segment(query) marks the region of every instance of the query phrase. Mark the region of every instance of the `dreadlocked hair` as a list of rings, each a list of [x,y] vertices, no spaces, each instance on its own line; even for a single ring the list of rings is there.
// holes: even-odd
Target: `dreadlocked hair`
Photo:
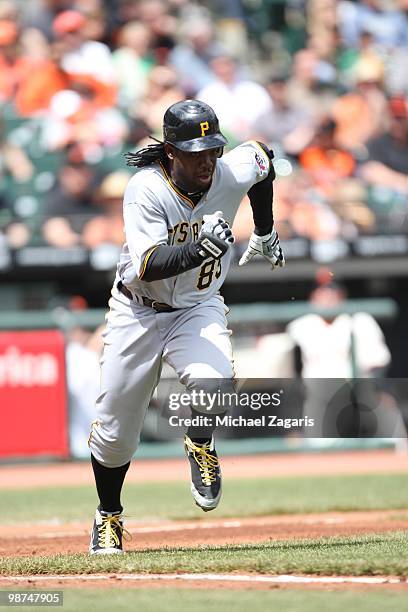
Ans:
[[[129,152],[125,154],[126,161],[128,166],[139,167],[143,167],[159,162],[165,163],[166,157],[164,149],[164,143],[159,143],[157,144],[152,144],[140,150],[135,153]]]

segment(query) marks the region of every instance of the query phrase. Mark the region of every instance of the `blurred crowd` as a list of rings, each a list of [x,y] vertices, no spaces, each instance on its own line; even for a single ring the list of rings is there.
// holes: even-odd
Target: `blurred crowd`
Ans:
[[[408,196],[407,97],[408,3],[404,0],[260,0],[256,2],[163,0],[0,0],[0,231],[10,248],[42,244],[66,247],[81,245],[91,249],[106,243],[121,246],[123,239],[121,200],[129,173],[122,154],[146,145],[150,135],[160,138],[163,113],[170,104],[187,97],[197,97],[213,106],[231,146],[252,138],[268,143],[274,149],[277,180],[275,184],[276,218],[281,238],[304,237],[311,240],[352,239],[361,234],[408,232]],[[235,228],[238,239],[244,241],[252,231],[250,208],[243,203]]]

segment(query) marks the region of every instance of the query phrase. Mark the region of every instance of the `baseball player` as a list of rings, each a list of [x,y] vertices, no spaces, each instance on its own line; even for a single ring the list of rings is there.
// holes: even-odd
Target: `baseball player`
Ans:
[[[244,265],[256,254],[262,255],[275,267],[284,265],[284,258],[273,223],[272,207],[274,171],[272,162],[273,154],[265,145],[252,141],[240,145],[223,156],[223,148],[228,142],[220,131],[218,120],[212,108],[197,100],[185,100],[172,105],[165,112],[163,124],[163,141],[127,155],[129,165],[137,169],[125,190],[123,210],[126,240],[121,254],[111,295],[104,334],[104,349],[101,361],[101,388],[97,403],[97,420],[93,423],[89,442],[92,464],[100,503],[96,511],[90,546],[90,554],[122,553],[123,513],[120,496],[125,476],[137,446],[146,410],[160,377],[162,361],[168,362],[187,389],[194,389],[198,379],[233,381],[232,351],[226,317],[227,309],[219,292],[228,271],[234,239],[230,228],[242,198],[248,193],[253,213],[255,230],[239,263]],[[191,470],[191,491],[195,501],[205,512],[214,509],[219,502],[221,494],[221,473],[213,437],[214,426],[204,429],[188,428],[183,442]]]

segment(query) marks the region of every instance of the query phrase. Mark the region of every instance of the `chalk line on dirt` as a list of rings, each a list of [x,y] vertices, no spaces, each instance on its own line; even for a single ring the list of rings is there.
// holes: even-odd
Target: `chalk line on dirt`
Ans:
[[[236,574],[186,574],[112,574],[74,575],[45,575],[7,576],[0,577],[0,583],[5,582],[48,582],[54,580],[59,582],[82,581],[97,581],[110,579],[126,581],[186,581],[193,582],[198,581],[221,582],[238,582],[282,584],[360,584],[367,585],[390,584],[408,584],[408,580],[390,577],[358,576],[313,576],[291,575],[258,575]]]

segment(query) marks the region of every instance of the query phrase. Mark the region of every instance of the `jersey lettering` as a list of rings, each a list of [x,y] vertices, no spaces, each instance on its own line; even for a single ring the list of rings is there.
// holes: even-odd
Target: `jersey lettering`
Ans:
[[[192,237],[193,241],[196,241],[198,239],[199,231],[199,224],[196,222],[194,222],[191,227],[192,233]]]
[[[198,239],[200,230],[204,222],[202,219],[201,222],[193,222],[190,226],[189,222],[183,221],[178,223],[168,230],[168,245],[172,246],[176,244],[181,244],[187,241],[190,233],[192,241],[196,241]]]
[[[179,231],[179,236],[177,239],[177,244],[180,244],[185,242],[188,236],[189,224],[188,222],[183,222],[180,224]]]
[[[174,245],[175,240],[177,231],[180,224],[176,224],[174,227],[169,229],[168,232],[168,243],[170,246]]]
[[[188,241],[188,237],[190,232],[190,225],[187,221],[183,221],[178,223],[172,228],[168,228],[168,245],[172,246],[176,244],[181,244]]]

